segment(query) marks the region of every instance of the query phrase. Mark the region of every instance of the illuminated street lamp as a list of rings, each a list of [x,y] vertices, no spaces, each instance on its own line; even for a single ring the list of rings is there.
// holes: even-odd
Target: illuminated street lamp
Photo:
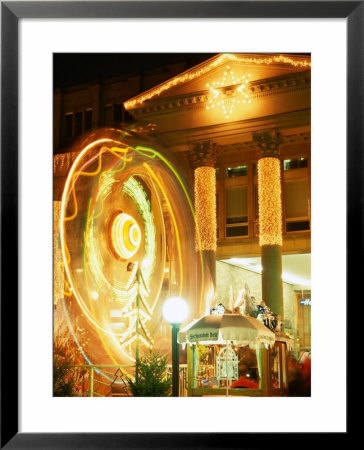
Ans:
[[[178,333],[180,324],[187,318],[188,314],[188,306],[185,300],[179,297],[174,297],[167,299],[163,306],[163,315],[166,320],[171,324],[172,328],[172,397],[179,397],[179,345],[177,341],[177,333]]]

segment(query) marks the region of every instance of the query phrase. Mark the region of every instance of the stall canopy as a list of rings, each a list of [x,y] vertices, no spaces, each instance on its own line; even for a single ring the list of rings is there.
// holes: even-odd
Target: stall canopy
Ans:
[[[221,315],[207,315],[189,325],[177,335],[179,343],[196,343],[198,342],[206,344],[224,344],[228,341],[234,341],[234,344],[243,346],[248,345],[264,344],[266,346],[272,346],[275,341],[275,334],[270,330],[260,321],[250,316],[235,314],[225,314]]]

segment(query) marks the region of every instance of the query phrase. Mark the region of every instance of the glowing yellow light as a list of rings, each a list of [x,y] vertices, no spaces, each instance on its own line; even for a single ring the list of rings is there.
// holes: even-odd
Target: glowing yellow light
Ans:
[[[199,65],[193,70],[187,71],[156,87],[123,103],[126,110],[130,110],[159,95],[169,89],[183,83],[194,80],[196,78],[206,74],[226,61],[232,61],[241,63],[261,65],[280,64],[286,64],[303,69],[311,67],[311,61],[308,59],[297,58],[279,55],[268,57],[242,57],[232,54],[225,53],[211,59],[210,63],[206,64],[203,63]],[[231,67],[227,66],[228,70]]]
[[[179,232],[176,221],[174,213],[167,195],[160,181],[157,176],[148,164],[144,163],[144,165],[162,192],[168,209],[171,216],[172,221],[176,235],[176,239],[178,255],[179,260],[180,280],[180,286],[179,291],[182,292],[183,280],[183,268],[182,261],[181,244],[179,236]]]
[[[195,169],[194,185],[196,222],[200,231],[200,242],[196,242],[196,250],[216,250],[216,198],[215,194],[216,190],[216,177],[214,167],[203,166]]]
[[[120,259],[126,260],[131,258],[138,251],[141,240],[141,232],[139,227],[134,218],[127,214],[122,212],[119,212],[114,215],[110,224],[109,235],[109,242],[114,253]]]
[[[280,162],[279,158],[269,157],[265,157],[258,160],[258,186],[259,208],[259,242],[260,246],[267,245],[282,245],[282,217],[281,194],[281,185]]]
[[[82,151],[72,167],[66,182],[65,190],[62,197],[61,220],[62,253],[67,274],[72,284],[70,262],[71,256],[64,238],[66,230],[66,225],[76,218],[79,212],[75,186],[78,177],[98,177],[99,181],[97,194],[94,199],[101,202],[101,208],[90,207],[92,199],[90,199],[84,238],[83,269],[75,268],[76,272],[83,271],[85,275],[85,293],[81,293],[76,289],[72,294],[72,288],[65,279],[65,287],[71,291],[63,295],[73,295],[87,318],[95,327],[105,350],[110,356],[115,364],[119,363],[112,356],[107,344],[112,339],[115,343],[115,336],[122,337],[118,342],[123,343],[135,333],[136,315],[140,319],[139,328],[145,335],[140,337],[140,342],[150,346],[153,342],[148,331],[146,324],[151,319],[158,297],[156,296],[153,304],[149,305],[147,301],[151,302],[149,287],[135,282],[137,267],[142,267],[142,276],[148,283],[154,262],[155,256],[154,240],[155,231],[147,233],[151,214],[146,194],[144,201],[140,194],[141,190],[135,189],[135,180],[131,177],[123,184],[123,191],[137,203],[138,219],[143,226],[143,248],[144,258],[139,265],[135,262],[128,280],[122,281],[113,279],[112,284],[103,276],[102,261],[99,249],[92,243],[99,238],[99,229],[93,225],[93,220],[99,217],[104,209],[103,201],[110,195],[113,184],[117,182],[113,174],[124,170],[126,163],[132,160],[134,152],[141,153],[149,151],[152,159],[157,155],[175,174],[185,192],[185,189],[173,167],[153,150],[140,148],[131,149],[127,147],[123,148],[111,147],[115,142],[111,139],[101,139],[96,142],[101,144],[94,158],[97,168],[91,172],[87,172],[88,163],[81,163],[82,157],[90,146]],[[141,236],[140,229],[135,227],[124,214],[123,220],[118,221],[116,217],[106,223],[109,232],[113,239],[109,238],[114,244],[109,245],[119,257],[129,257],[134,248],[140,244]],[[87,299],[96,299],[103,296],[102,283],[106,283],[112,297],[119,302],[124,326],[129,323],[128,331],[115,329],[117,322],[100,322],[98,315],[99,302],[87,302]],[[103,171],[105,167],[101,164],[102,156],[107,153],[111,153],[125,164],[114,170]],[[176,233],[181,279],[179,284],[182,290],[182,260],[181,247],[177,228]],[[131,352],[129,339],[127,350],[123,344],[122,354],[129,359],[133,359],[126,352]],[[140,304],[145,310],[135,308],[137,295],[139,295]],[[153,179],[158,186],[158,176],[154,174]],[[72,209],[67,207],[67,195]],[[194,217],[191,200],[187,197]],[[173,215],[174,227],[178,226],[176,220]],[[108,341],[104,341],[104,335],[108,335]],[[150,212],[148,217],[145,212],[145,208]],[[166,197],[165,191],[161,189],[162,195]],[[152,236],[148,241],[147,234]],[[102,144],[111,145],[107,147]],[[203,268],[201,274],[203,279]],[[67,217],[66,212],[70,213]]]
[[[209,107],[214,100],[219,100],[216,105],[222,107],[225,118],[228,119],[232,113],[235,106],[236,101],[235,97],[241,95],[245,98],[248,98],[248,94],[242,93],[242,91],[246,85],[244,84],[239,84],[239,79],[237,81],[230,70],[229,77],[230,75],[230,80],[226,81],[226,77],[224,77],[222,82],[214,82],[211,84],[215,85],[215,83],[220,86],[220,90],[216,89],[210,86],[210,97],[208,101],[210,105],[205,108],[210,109]],[[230,86],[228,93],[223,88],[227,86]],[[227,114],[226,106],[229,108],[229,114]],[[244,83],[248,83],[247,79]],[[214,107],[215,103],[211,105]],[[239,99],[237,103],[240,103]]]
[[[99,294],[95,291],[91,292],[91,297],[95,300],[97,300],[99,298]]]

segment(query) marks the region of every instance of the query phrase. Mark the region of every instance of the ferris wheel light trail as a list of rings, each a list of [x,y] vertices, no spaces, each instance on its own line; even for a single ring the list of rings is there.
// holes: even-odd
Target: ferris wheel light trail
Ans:
[[[84,148],[75,159],[67,177],[60,207],[60,246],[66,278],[64,284],[69,292],[65,307],[70,309],[70,320],[81,324],[86,336],[92,336],[88,344],[81,335],[77,337],[79,326],[74,327],[75,336],[84,346],[83,351],[99,361],[125,362],[129,364],[135,360],[136,349],[152,346],[166,332],[159,326],[162,319],[160,306],[168,292],[161,286],[168,285],[185,298],[195,298],[196,282],[201,283],[199,302],[203,301],[206,277],[202,252],[195,252],[193,240],[196,219],[188,189],[168,156],[168,151],[161,152],[149,147],[124,143],[120,132],[115,139],[108,137],[95,140]],[[198,301],[190,305],[192,315],[195,307],[200,309]]]
[[[141,232],[139,227],[134,218],[124,212],[116,214],[112,221],[110,230],[111,242],[113,249],[120,258],[124,260],[130,259],[138,251],[141,241]]]

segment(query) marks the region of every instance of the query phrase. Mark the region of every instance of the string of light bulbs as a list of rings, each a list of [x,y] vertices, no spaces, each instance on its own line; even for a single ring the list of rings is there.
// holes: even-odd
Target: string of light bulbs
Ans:
[[[226,62],[236,62],[240,63],[262,65],[281,64],[285,64],[304,69],[309,69],[311,66],[311,61],[308,59],[296,58],[283,55],[277,55],[269,57],[256,57],[238,56],[234,54],[226,53],[213,58],[210,63],[197,66],[196,70],[187,71],[156,87],[149,90],[142,95],[137,96],[125,102],[124,103],[125,110],[129,110],[138,107],[146,101],[151,99],[170,89],[186,82],[191,81],[209,72],[213,69]]]

